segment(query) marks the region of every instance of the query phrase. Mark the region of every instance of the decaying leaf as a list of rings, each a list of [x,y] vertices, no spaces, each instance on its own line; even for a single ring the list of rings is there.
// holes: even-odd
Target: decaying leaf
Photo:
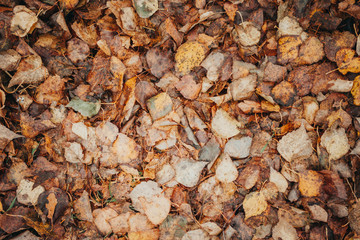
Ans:
[[[360,106],[360,76],[358,76],[354,79],[352,89],[351,88],[351,93],[354,99],[354,101],[353,99],[355,105]]]
[[[348,73],[349,72],[355,73],[359,73],[360,71],[360,57],[354,57],[355,55],[355,51],[352,49],[342,48],[344,49],[340,49],[336,54],[336,61],[339,68],[339,72],[340,72],[344,75]]]
[[[279,38],[278,43],[278,51],[277,60],[280,64],[284,65],[295,60],[299,55],[299,48],[302,42],[300,36],[284,36]]]
[[[276,85],[271,91],[271,95],[275,102],[281,105],[285,106],[289,106],[293,104],[294,103],[294,99],[296,95],[296,91],[294,85],[291,83],[287,81],[282,81],[282,82]]]
[[[96,46],[97,40],[97,34],[95,25],[91,25],[87,26],[83,23],[81,22],[74,22],[71,26],[71,27],[78,37],[88,44],[89,46],[94,47]]]
[[[165,116],[172,110],[173,106],[173,104],[171,98],[168,94],[164,92],[165,93],[161,93],[151,98],[147,101],[147,106],[151,115],[153,120],[156,120],[161,118]]]
[[[193,75],[188,74],[184,76],[183,76],[179,82],[177,82],[175,86],[178,91],[182,94],[184,98],[191,100],[193,100],[197,98],[201,90],[201,84],[198,84],[195,80]]]
[[[158,0],[134,0],[133,2],[137,13],[138,13],[141,18],[148,18],[154,14],[158,9]]]
[[[47,201],[48,199],[48,203],[45,205],[48,210],[48,215],[46,216],[50,219],[52,219],[54,215],[55,209],[57,204],[57,200],[54,193],[50,193],[48,196]]]
[[[297,240],[298,238],[297,233],[295,228],[288,223],[285,219],[281,218],[280,218],[279,222],[273,227],[272,231],[272,235],[274,239],[280,239]]]
[[[234,81],[229,85],[229,89],[231,93],[233,100],[237,101],[246,99],[250,97],[254,92],[256,88],[257,84],[257,78],[256,74],[249,74],[248,76],[241,78],[240,78],[235,81]]]

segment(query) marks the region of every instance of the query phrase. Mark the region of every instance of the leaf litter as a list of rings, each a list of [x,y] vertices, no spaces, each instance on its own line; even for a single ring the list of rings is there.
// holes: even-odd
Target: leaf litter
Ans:
[[[0,60],[1,91],[0,162],[3,175],[0,179],[0,238],[14,239],[320,239],[331,235],[335,239],[354,239],[360,236],[359,174],[360,132],[359,109],[360,102],[359,7],[354,1],[290,1],[247,0],[207,2],[203,0],[189,1],[126,0],[90,1],[66,0],[56,1],[42,0],[26,1],[1,1]]]

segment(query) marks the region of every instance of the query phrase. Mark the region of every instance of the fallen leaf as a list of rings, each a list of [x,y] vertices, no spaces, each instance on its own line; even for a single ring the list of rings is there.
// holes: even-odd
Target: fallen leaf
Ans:
[[[311,140],[306,131],[304,125],[300,125],[302,126],[298,129],[294,131],[289,133],[282,137],[277,146],[278,151],[284,159],[290,162],[294,160],[302,160],[307,158],[310,157],[313,151],[312,146]]]
[[[70,10],[76,7],[76,6],[79,2],[79,0],[61,0],[59,1],[62,7],[63,6],[65,8]]]
[[[41,57],[36,55],[31,55],[21,60],[17,69],[17,71],[12,78],[9,83],[8,87],[11,87],[15,85],[30,84],[38,84],[48,77],[49,75],[48,69],[44,67],[42,63]]]
[[[136,11],[141,18],[148,18],[154,14],[158,9],[158,0],[135,0],[133,1]]]
[[[112,231],[111,225],[109,224],[108,220],[117,216],[118,216],[118,213],[114,210],[108,207],[104,208],[95,209],[93,212],[94,220],[94,223],[97,228],[103,236],[107,236],[106,235],[111,233]]]
[[[218,109],[215,113],[211,123],[211,128],[214,133],[219,136],[223,138],[230,138],[236,135],[240,132],[239,128],[243,127],[241,123],[237,121],[233,118],[225,111],[222,109]]]
[[[175,176],[176,181],[187,187],[193,187],[197,185],[199,180],[202,169],[209,163],[207,162],[199,161],[195,161],[191,159],[184,158],[179,160],[178,161],[178,162],[173,165],[173,169],[174,167],[176,174],[176,178]]]
[[[359,73],[360,71],[360,58],[358,57],[354,57],[355,55],[355,51],[352,49],[342,48],[344,49],[340,49],[336,54],[336,62],[339,68],[338,67],[338,71],[344,75],[348,73],[349,72],[355,73]]]
[[[17,138],[24,137],[13,132],[4,126],[2,125],[0,125],[0,149],[3,150],[9,142],[16,138]]]
[[[174,64],[171,58],[172,54],[173,53],[169,50],[162,50],[159,48],[153,48],[146,52],[146,60],[150,68],[151,73],[155,76],[155,77],[160,78],[173,67]]]
[[[202,61],[201,66],[205,68],[207,71],[207,78],[212,82],[214,82],[218,80],[220,73],[221,69],[225,62],[227,57],[223,52],[219,51],[213,51]]]
[[[76,97],[74,98],[65,106],[71,108],[78,112],[85,117],[89,117],[90,118],[96,115],[99,111],[101,106],[99,101],[94,103],[92,102],[87,102],[79,99],[79,98]]]
[[[308,206],[309,209],[311,213],[311,218],[316,221],[328,222],[328,214],[325,209],[324,209],[318,205],[315,204],[315,205]]]
[[[71,163],[80,163],[84,160],[84,156],[82,147],[79,143],[75,142],[71,142],[73,143],[69,143],[65,148],[64,156],[66,160],[67,161]]]
[[[256,192],[252,192],[246,195],[244,200],[243,202],[243,206],[245,213],[245,220],[249,219],[251,217],[256,216],[261,214],[267,209],[268,205],[263,194],[261,192],[257,191]]]
[[[275,170],[271,167],[270,170],[270,174],[269,181],[275,184],[280,192],[284,193],[287,189],[288,187],[288,183],[284,176],[280,173]]]
[[[43,193],[45,191],[44,187],[43,187],[40,185],[35,188],[33,188],[34,182],[32,182],[28,180],[22,179],[24,180],[21,180],[16,191],[16,197],[18,202],[25,205],[36,205],[38,201],[38,199],[41,193]]]
[[[88,191],[84,190],[80,198],[75,201],[74,204],[74,210],[77,215],[77,219],[78,217],[80,220],[92,222],[93,221],[93,217],[90,203]]]
[[[21,59],[21,56],[15,50],[11,49],[8,50],[0,52],[0,69],[4,70],[5,71],[15,71]]]
[[[273,227],[272,232],[272,237],[275,239],[280,239],[297,240],[298,238],[297,232],[295,228],[288,223],[287,221],[282,218],[280,218],[278,223]]]
[[[232,32],[234,39],[234,41],[246,47],[255,45],[256,44],[260,41],[261,34],[260,32],[260,28],[254,23],[245,21],[240,24],[235,26],[234,30]]]
[[[334,124],[329,128],[327,129],[321,137],[321,146],[325,147],[327,151],[329,154],[329,160],[337,160],[342,157],[350,150],[350,146],[348,142],[348,139],[344,128],[337,128],[335,124]]]
[[[154,225],[161,224],[170,212],[171,203],[169,199],[165,196],[161,189],[156,182],[150,181],[146,181],[148,182],[143,182],[139,184],[134,188],[130,194],[130,197],[132,201],[134,208],[142,213],[145,213],[148,218]]]
[[[282,81],[282,82],[276,85],[271,91],[271,95],[275,102],[283,106],[290,106],[294,103],[296,95],[296,91],[294,85],[291,83],[287,81]]]
[[[232,82],[229,86],[229,90],[234,101],[237,101],[247,99],[253,94],[256,88],[257,84],[257,75],[255,74],[249,74],[248,76],[241,78],[238,79]]]
[[[229,154],[230,157],[237,158],[244,158],[248,157],[250,153],[250,149],[252,142],[252,138],[250,137],[243,137],[239,138],[235,137],[233,138],[231,138],[226,144],[224,150],[225,153]]]
[[[280,20],[278,29],[277,33],[279,37],[285,36],[288,35],[301,35],[303,32],[303,30],[298,21],[294,18],[287,16],[286,16]]]
[[[302,195],[306,197],[312,197],[319,196],[323,182],[323,178],[321,174],[315,171],[311,170],[304,170],[306,171],[299,172],[299,189]]]
[[[198,229],[196,230],[192,230],[187,232],[181,239],[184,240],[193,240],[197,239],[210,240],[210,238],[207,233],[203,230],[202,229]]]
[[[45,206],[48,210],[47,218],[52,219],[53,219],[54,214],[57,203],[57,200],[54,193],[50,193],[47,198],[48,202]]]
[[[238,176],[238,172],[236,166],[228,154],[224,154],[219,157],[220,163],[217,165],[215,173],[216,178],[221,182],[225,183],[229,183],[235,181]]]
[[[77,63],[83,61],[88,57],[90,53],[90,49],[87,43],[82,40],[78,38],[73,38],[67,42],[67,49],[68,57],[72,62],[76,64]]]
[[[279,38],[278,43],[278,51],[277,60],[279,64],[285,65],[295,60],[299,55],[299,48],[302,42],[300,36],[284,36]]]
[[[191,100],[193,100],[197,98],[201,90],[201,82],[199,85],[196,81],[195,76],[188,74],[184,76],[183,76],[180,81],[175,84],[176,89],[182,94],[184,98]]]
[[[324,50],[324,46],[318,38],[314,37],[309,37],[309,38],[305,40],[303,44],[300,46],[299,53],[299,58],[295,61],[299,64],[302,65],[306,65],[315,63],[321,60],[325,55]]]
[[[172,110],[173,106],[173,104],[171,98],[167,93],[163,92],[151,98],[147,101],[147,106],[151,115],[153,120],[157,120],[167,115]]]
[[[38,21],[36,14],[29,9],[22,5],[18,5],[13,8],[13,11],[14,15],[11,21],[10,31],[15,35],[20,37],[24,37],[30,32],[34,29]]]
[[[95,47],[97,43],[97,36],[98,38],[95,25],[84,26],[86,25],[82,22],[74,22],[71,26],[72,29],[80,39],[87,43],[90,47]]]
[[[112,151],[116,154],[117,162],[121,164],[125,163],[129,163],[133,160],[137,159],[137,158],[139,154],[139,147],[135,141],[124,134],[120,133],[119,133],[116,140],[114,142],[112,147]]]
[[[198,42],[194,41],[188,41],[180,46],[177,50],[177,51],[175,55],[176,66],[175,64],[176,71],[180,73],[181,75],[185,75],[189,73],[194,67],[199,66],[204,59],[205,57],[206,51],[204,46]]]
[[[62,100],[64,95],[65,85],[66,80],[57,75],[48,77],[37,89],[36,100],[36,101],[41,104],[50,104],[54,102],[60,102],[60,100]]]

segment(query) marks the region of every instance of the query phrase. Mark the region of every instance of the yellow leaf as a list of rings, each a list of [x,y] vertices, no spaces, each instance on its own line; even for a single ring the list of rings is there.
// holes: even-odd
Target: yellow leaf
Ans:
[[[358,57],[353,57],[355,56],[355,52],[353,49],[347,48],[346,48],[339,50],[336,54],[336,62],[339,68],[339,72],[343,74],[344,75],[348,73],[349,72],[355,73],[359,73],[360,71],[360,58]]]
[[[278,43],[278,59],[277,59],[279,63],[284,65],[290,62],[291,62],[297,58],[299,54],[299,46],[300,46],[302,42],[300,38],[300,36],[286,36],[279,38]]]
[[[243,202],[243,206],[245,213],[245,220],[253,216],[255,216],[259,215],[265,211],[267,209],[268,205],[267,201],[266,201],[265,197],[262,192],[251,192],[245,196],[245,198]]]
[[[71,9],[75,8],[79,2],[79,0],[60,0],[59,2],[61,3],[61,7],[62,6],[65,8],[70,10]]]
[[[311,170],[306,170],[304,171],[299,173],[299,190],[303,196],[307,197],[311,197],[318,196],[320,193],[321,187],[323,183],[323,180],[322,175],[315,171]]]
[[[353,82],[353,86],[351,92],[352,95],[354,99],[354,105],[360,106],[360,75],[356,77]]]
[[[188,73],[195,67],[200,65],[200,64],[203,60],[205,58],[206,50],[204,46],[198,42],[194,41],[190,41],[183,44],[179,47],[175,56],[176,65],[175,66],[177,71],[181,73],[181,75],[184,75]]]

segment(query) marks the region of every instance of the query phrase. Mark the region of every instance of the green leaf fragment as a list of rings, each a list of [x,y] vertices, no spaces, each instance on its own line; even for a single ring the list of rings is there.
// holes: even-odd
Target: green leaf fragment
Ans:
[[[96,103],[91,102],[87,102],[82,100],[78,98],[74,98],[65,106],[68,107],[69,107],[78,112],[85,117],[92,117],[96,115],[99,111],[101,106],[100,103],[100,101],[94,102]]]

